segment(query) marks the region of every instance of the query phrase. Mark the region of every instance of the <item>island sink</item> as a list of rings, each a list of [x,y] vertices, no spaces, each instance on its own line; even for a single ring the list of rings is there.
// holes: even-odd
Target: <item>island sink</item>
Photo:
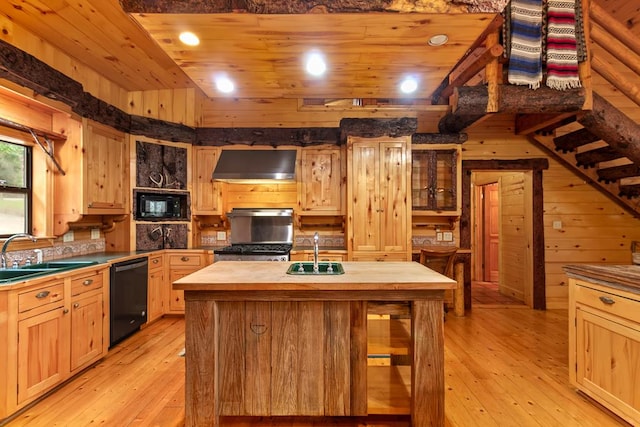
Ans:
[[[296,262],[291,264],[287,271],[287,274],[296,275],[337,275],[344,274],[344,270],[341,263],[334,262],[318,262],[318,271],[314,272],[314,262]]]

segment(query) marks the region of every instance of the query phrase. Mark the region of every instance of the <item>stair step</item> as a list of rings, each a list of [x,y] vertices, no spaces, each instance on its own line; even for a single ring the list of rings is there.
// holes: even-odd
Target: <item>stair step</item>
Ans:
[[[577,165],[586,168],[594,167],[598,163],[617,159],[625,157],[617,151],[617,150],[610,146],[607,146],[596,149],[576,154],[575,157]]]
[[[640,184],[633,184],[631,185],[620,185],[619,188],[619,197],[625,197],[628,199],[634,198],[640,196]]]
[[[600,140],[600,138],[585,128],[583,128],[557,137],[553,139],[556,149],[565,153],[574,151],[578,147]]]
[[[636,176],[640,176],[640,167],[635,164],[630,164],[603,169],[599,169],[597,172],[598,176],[598,180],[602,182],[609,183],[615,182],[620,179],[625,178]]]

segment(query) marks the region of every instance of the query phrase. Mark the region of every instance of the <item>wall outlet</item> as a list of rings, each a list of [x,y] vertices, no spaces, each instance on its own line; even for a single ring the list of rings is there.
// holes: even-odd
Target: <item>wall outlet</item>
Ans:
[[[100,230],[96,228],[92,229],[91,230],[91,239],[99,239],[100,237]]]
[[[224,231],[218,231],[216,235],[216,239],[219,240],[223,241],[226,240],[226,232]]]
[[[74,240],[74,232],[71,230],[69,231],[63,235],[63,242],[73,242]]]
[[[445,241],[453,241],[453,232],[449,231],[447,232],[443,232],[442,235],[442,240]]]
[[[443,232],[436,232],[436,241],[443,241]]]

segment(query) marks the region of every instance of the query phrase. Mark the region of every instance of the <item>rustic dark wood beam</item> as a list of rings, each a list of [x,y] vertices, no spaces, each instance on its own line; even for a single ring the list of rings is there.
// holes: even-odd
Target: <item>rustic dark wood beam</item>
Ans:
[[[442,13],[447,11],[452,2],[448,0],[431,0],[427,1],[413,0],[403,7],[402,2],[395,2],[391,0],[325,0],[321,2],[311,2],[306,0],[151,0],[120,0],[121,6],[126,13],[172,13],[176,14],[185,13],[231,13],[282,14],[331,13],[405,12],[412,12],[417,5],[427,13]],[[468,10],[472,12],[472,6],[481,0],[466,0],[463,2]],[[494,13],[500,13],[498,1],[495,5],[484,1],[483,6],[485,10],[489,4],[495,8]],[[455,5],[458,12],[461,5]]]
[[[574,112],[581,111],[585,98],[585,91],[581,88],[560,91],[544,87],[533,90],[525,86],[503,85],[499,86],[500,100],[498,112],[518,114],[536,114]],[[488,91],[487,85],[458,87],[454,92],[455,102],[452,106],[452,113],[460,115],[478,115],[487,113]]]
[[[619,197],[624,197],[628,199],[636,198],[636,197],[640,196],[640,184],[633,184],[631,185],[619,185]]]
[[[600,140],[600,138],[592,133],[587,128],[583,128],[557,137],[553,139],[557,149],[562,151],[565,153],[572,151],[581,146]]]
[[[616,108],[603,98],[594,92],[593,95],[593,110],[587,112],[578,119],[579,123],[635,163],[640,165],[640,125]]]
[[[468,135],[465,133],[416,133],[412,135],[412,145],[425,144],[462,144],[468,140]]]
[[[473,115],[460,115],[453,113],[447,113],[440,121],[438,125],[438,130],[442,133],[459,133],[484,117],[487,114]]]
[[[131,115],[130,127],[128,132],[134,135],[143,135],[152,138],[168,141],[189,143],[193,144],[196,139],[196,130],[188,126],[146,117]]]
[[[526,135],[535,132],[546,133],[573,122],[576,120],[576,114],[572,112],[570,113],[558,113],[536,114],[517,114],[515,120],[515,133],[518,135]]]
[[[389,119],[361,118],[343,118],[340,122],[341,135],[340,140],[344,144],[348,136],[355,136],[371,138],[385,136],[394,137],[407,136],[416,133],[417,127],[417,118],[395,118]]]
[[[0,39],[0,77],[28,88],[41,95],[51,99],[58,100],[72,107],[80,103],[84,96],[82,85],[33,56]]]
[[[235,144],[254,145],[269,145],[275,147],[281,145],[310,146],[325,144],[340,145],[340,128],[306,128],[302,129],[298,128],[197,128],[195,131],[195,145],[216,146],[223,146]]]
[[[615,182],[622,178],[626,178],[636,176],[640,176],[640,166],[633,164],[629,164],[625,165],[617,166],[614,167],[601,169],[597,169],[598,181],[609,183]]]
[[[613,160],[624,157],[619,151],[614,148],[610,146],[607,146],[596,149],[579,153],[575,155],[577,166],[580,166],[586,168],[594,167],[597,163]]]

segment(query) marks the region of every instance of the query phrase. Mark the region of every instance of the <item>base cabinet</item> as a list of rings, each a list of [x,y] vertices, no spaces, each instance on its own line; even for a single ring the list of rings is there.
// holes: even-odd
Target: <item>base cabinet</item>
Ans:
[[[109,268],[105,265],[60,274],[50,279],[45,277],[34,281],[33,285],[3,292],[0,296],[0,306],[7,308],[4,315],[0,317],[0,336],[6,340],[0,348],[0,358],[3,362],[0,373],[0,420],[23,407],[104,356],[108,348],[108,325],[105,293],[108,292]]]
[[[573,385],[633,425],[640,425],[640,366],[640,295],[576,279],[570,277],[570,326],[569,330],[570,348],[569,358],[570,370],[570,378]]]
[[[148,323],[162,316],[168,307],[168,290],[165,281],[164,255],[161,253],[159,254],[154,254],[149,256],[148,283],[148,296],[147,307]]]
[[[169,300],[167,312],[173,314],[184,314],[185,309],[184,294],[183,290],[174,290],[172,286],[173,282],[204,267],[213,261],[208,254],[204,252],[192,251],[170,251],[167,256],[169,269],[167,286],[169,290]]]

